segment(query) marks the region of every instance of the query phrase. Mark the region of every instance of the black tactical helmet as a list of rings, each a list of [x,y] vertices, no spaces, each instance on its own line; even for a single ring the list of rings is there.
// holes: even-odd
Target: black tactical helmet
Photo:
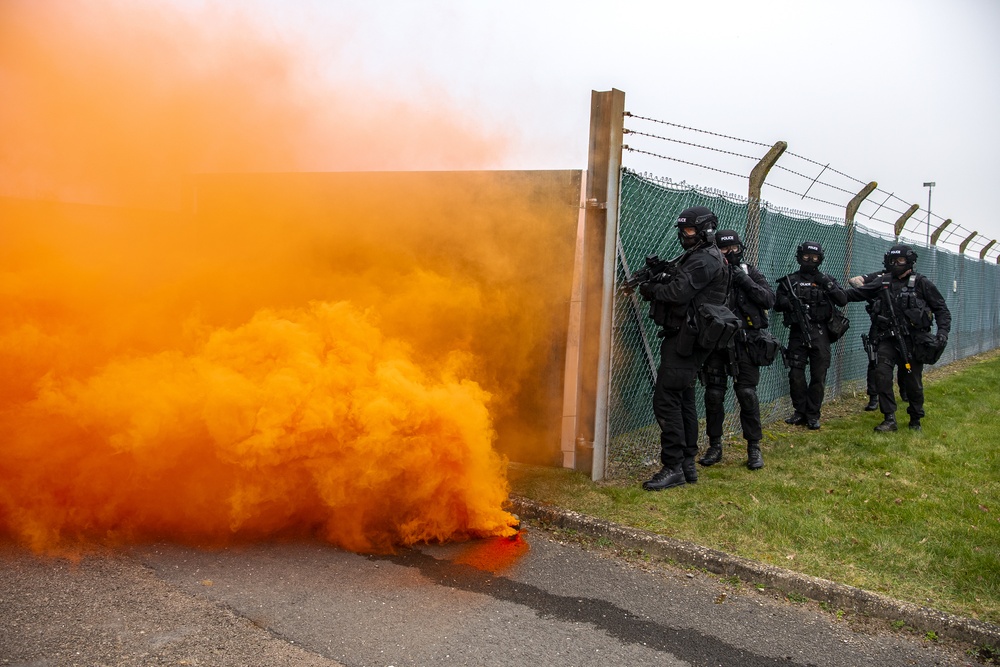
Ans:
[[[818,269],[824,258],[824,253],[822,247],[819,243],[811,241],[806,241],[797,246],[796,258],[801,268],[814,270]],[[804,255],[817,255],[819,260],[815,262],[809,261],[804,261]]]
[[[888,271],[898,276],[903,274],[914,267],[917,258],[917,254],[913,249],[906,245],[894,245],[885,253],[883,261],[884,268]],[[905,259],[905,264],[897,263],[897,259],[901,257]]]
[[[700,242],[711,244],[715,242],[714,234],[718,221],[714,213],[706,207],[699,206],[686,209],[679,214],[676,224],[678,231],[678,237],[682,246],[686,249],[690,248]],[[683,228],[694,228],[696,233],[689,236],[684,233]]]
[[[721,230],[716,232],[716,245],[721,248],[726,248],[734,245],[737,249],[726,253],[727,262],[734,265],[742,263],[743,254],[745,248],[737,232],[730,230]]]

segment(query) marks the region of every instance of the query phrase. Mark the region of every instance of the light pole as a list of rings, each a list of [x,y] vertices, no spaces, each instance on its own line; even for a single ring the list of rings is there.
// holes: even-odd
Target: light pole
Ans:
[[[930,228],[931,206],[931,196],[933,187],[936,186],[936,182],[924,182],[923,186],[928,188],[928,201],[927,222],[926,229],[927,227],[926,239],[927,247],[930,248]]]

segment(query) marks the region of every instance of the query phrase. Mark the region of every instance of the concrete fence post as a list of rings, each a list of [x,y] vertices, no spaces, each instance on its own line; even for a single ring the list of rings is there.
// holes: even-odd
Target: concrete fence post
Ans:
[[[787,148],[787,143],[783,141],[777,141],[752,170],[749,179],[747,222],[744,238],[744,244],[746,248],[746,261],[754,265],[758,263],[760,227],[760,207],[762,186],[770,170]]]
[[[960,255],[964,255],[967,248],[970,243],[978,233],[977,231],[973,231],[960,245],[959,252]]]
[[[897,242],[906,222],[912,217],[919,208],[919,205],[913,203],[910,208],[899,217],[895,223],[894,228],[894,232]]]
[[[941,234],[953,221],[950,219],[946,219],[942,225],[935,229],[930,238],[931,245],[935,247]]]
[[[590,131],[583,241],[581,316],[576,421],[577,426],[575,468],[591,474],[594,481],[604,479],[608,429],[608,403],[611,368],[611,342],[620,179],[623,133],[625,93],[616,89],[604,92],[592,91]]]
[[[845,283],[851,274],[851,270],[855,224],[854,219],[858,209],[863,201],[877,188],[877,182],[874,181],[869,183],[851,199],[846,208],[845,215],[845,224],[847,232],[845,255],[844,275],[843,279]]]

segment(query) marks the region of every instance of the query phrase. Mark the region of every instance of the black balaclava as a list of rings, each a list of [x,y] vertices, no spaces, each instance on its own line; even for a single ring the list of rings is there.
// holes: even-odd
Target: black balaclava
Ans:
[[[796,254],[796,258],[801,268],[801,272],[807,274],[813,274],[818,272],[819,267],[822,263],[824,256],[822,247],[818,242],[806,241],[798,246]],[[818,256],[819,260],[815,262],[807,262],[802,258],[807,254],[814,254]]]
[[[716,241],[716,245],[721,248],[725,248],[731,246],[736,246],[737,250],[724,253],[726,258],[730,265],[738,265],[742,263],[745,249],[736,231],[731,230],[721,230],[715,233]]]
[[[890,250],[885,253],[883,263],[886,270],[892,273],[893,277],[901,277],[914,267],[917,256],[916,252],[906,245],[894,245]],[[901,257],[905,258],[906,262],[901,264],[896,261]]]

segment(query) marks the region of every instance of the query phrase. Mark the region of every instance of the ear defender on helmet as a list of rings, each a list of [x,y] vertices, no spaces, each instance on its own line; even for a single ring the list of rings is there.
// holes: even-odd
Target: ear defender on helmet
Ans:
[[[678,231],[678,238],[683,248],[688,249],[700,243],[715,244],[715,236],[714,231],[717,227],[718,221],[714,213],[706,207],[699,206],[686,209],[679,214],[676,224]],[[695,231],[685,233],[686,229]]]
[[[824,258],[823,248],[819,243],[810,241],[805,241],[798,246],[796,253],[796,259],[802,269],[812,271],[817,270]]]
[[[917,258],[917,253],[906,245],[894,245],[884,254],[883,263],[885,270],[898,277],[913,269]]]
[[[729,264],[736,265],[742,263],[745,248],[736,231],[730,230],[721,230],[715,233],[716,240],[716,244],[724,253]]]

